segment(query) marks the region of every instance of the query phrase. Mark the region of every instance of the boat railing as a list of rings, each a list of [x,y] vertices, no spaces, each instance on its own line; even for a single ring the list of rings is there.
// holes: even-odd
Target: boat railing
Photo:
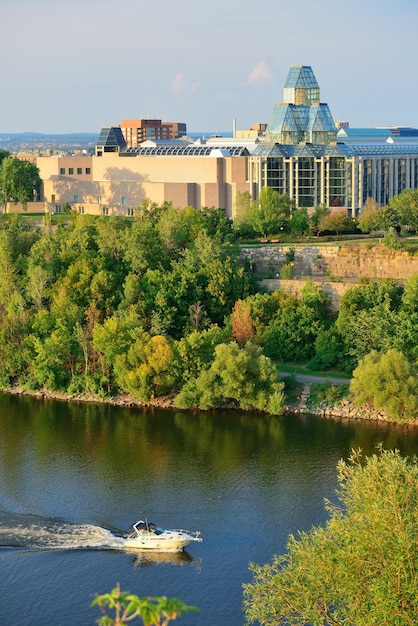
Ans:
[[[170,532],[174,532],[188,535],[196,540],[202,541],[202,539],[200,535],[200,531],[191,531],[183,529],[170,529]]]

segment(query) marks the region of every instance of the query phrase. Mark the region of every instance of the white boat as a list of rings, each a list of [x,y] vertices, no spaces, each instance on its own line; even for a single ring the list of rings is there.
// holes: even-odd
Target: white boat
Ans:
[[[133,525],[133,531],[124,541],[124,546],[126,549],[139,550],[151,550],[155,552],[179,552],[186,546],[192,542],[202,542],[199,531],[196,532],[184,530],[170,529],[164,529],[144,520],[140,520]]]

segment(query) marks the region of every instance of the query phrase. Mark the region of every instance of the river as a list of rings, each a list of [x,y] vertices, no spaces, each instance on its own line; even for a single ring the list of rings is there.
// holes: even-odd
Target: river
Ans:
[[[418,429],[368,422],[346,422],[310,416],[273,417],[250,413],[226,412],[197,413],[118,407],[102,404],[71,403],[20,396],[0,395],[0,580],[4,598],[0,604],[0,624],[7,626],[75,626],[94,624],[100,613],[89,606],[96,593],[108,592],[120,582],[121,588],[141,596],[167,595],[199,607],[200,611],[183,616],[176,622],[185,626],[242,626],[242,583],[251,580],[248,562],[266,563],[276,553],[285,552],[288,535],[326,521],[323,498],[336,499],[336,463],[357,448],[373,454],[379,441],[408,455],[418,453]],[[185,553],[168,555],[124,553],[115,538],[128,531],[131,524],[142,517],[166,527],[200,530],[204,542],[190,545]]]

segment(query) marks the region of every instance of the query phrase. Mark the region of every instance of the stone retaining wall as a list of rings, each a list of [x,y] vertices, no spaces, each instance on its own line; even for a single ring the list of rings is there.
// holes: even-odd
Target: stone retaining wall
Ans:
[[[401,250],[393,250],[383,245],[372,245],[365,244],[337,246],[333,245],[310,246],[282,246],[268,245],[261,247],[250,247],[242,248],[241,255],[252,263],[258,276],[271,278],[280,276],[280,270],[290,257],[289,252],[293,250],[293,277],[298,278],[322,278],[326,277],[336,280],[350,280],[354,282],[361,279],[391,278],[400,281],[404,281],[412,275],[418,272],[418,255],[413,255]]]
[[[330,306],[333,312],[338,311],[340,299],[349,288],[365,280],[390,278],[402,283],[414,274],[418,274],[418,255],[413,255],[401,250],[393,250],[383,245],[364,245],[338,246],[333,245],[313,246],[282,246],[268,245],[261,247],[249,247],[241,249],[241,256],[252,264],[260,286],[264,287],[268,292],[281,288],[298,296],[307,280],[310,280],[330,296]],[[288,262],[292,263],[292,280],[279,278],[281,269]]]

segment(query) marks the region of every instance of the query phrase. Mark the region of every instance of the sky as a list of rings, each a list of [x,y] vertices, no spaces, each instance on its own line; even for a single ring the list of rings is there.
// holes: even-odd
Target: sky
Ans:
[[[13,0],[0,0],[0,133],[33,132],[51,133],[100,132],[101,127],[120,124],[122,119],[146,118],[185,122],[190,132],[223,132],[232,130],[234,119],[238,129],[248,128],[255,122],[268,122],[274,104],[282,101],[282,90],[290,65],[311,65],[321,89],[321,101],[328,103],[334,120],[348,121],[353,128],[397,125],[418,127],[418,35],[418,0],[207,0]]]

